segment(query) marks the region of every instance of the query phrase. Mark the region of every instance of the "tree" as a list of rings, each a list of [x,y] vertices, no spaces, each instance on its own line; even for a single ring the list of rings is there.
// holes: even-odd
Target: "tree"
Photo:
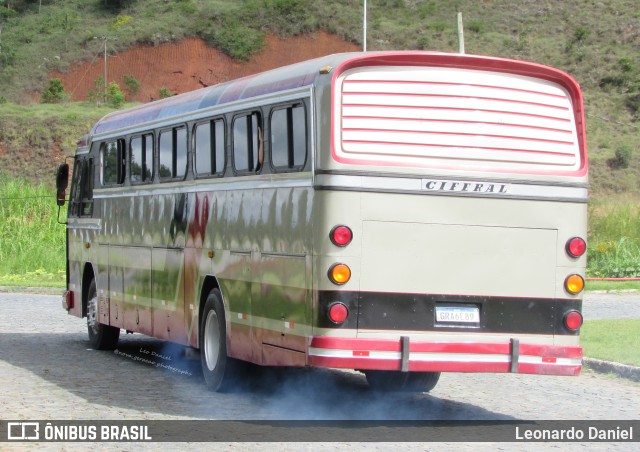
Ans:
[[[125,102],[125,96],[117,82],[111,82],[107,88],[107,92],[106,96],[108,103],[112,106],[116,108],[120,108]]]
[[[68,98],[68,94],[65,92],[63,83],[59,78],[55,78],[50,80],[41,97],[41,103],[60,103],[64,101]]]

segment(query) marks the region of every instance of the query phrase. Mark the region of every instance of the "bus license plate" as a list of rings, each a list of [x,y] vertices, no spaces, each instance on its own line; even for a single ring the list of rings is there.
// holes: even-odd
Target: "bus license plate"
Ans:
[[[439,323],[455,323],[476,324],[480,323],[479,307],[465,306],[461,307],[441,306],[435,306],[436,320]]]

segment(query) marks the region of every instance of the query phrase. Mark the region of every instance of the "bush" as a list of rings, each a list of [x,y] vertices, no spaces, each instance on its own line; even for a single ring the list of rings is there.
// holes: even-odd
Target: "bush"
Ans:
[[[247,27],[236,20],[232,19],[223,27],[214,25],[210,31],[203,33],[203,37],[208,44],[219,49],[234,59],[245,61],[249,59],[251,55],[260,50],[264,44],[264,33]]]
[[[117,82],[111,82],[107,88],[107,100],[109,104],[115,108],[120,108],[125,102],[125,96]]]
[[[169,89],[165,87],[161,87],[159,90],[159,94],[161,99],[171,97],[175,94],[169,90]]]
[[[124,78],[124,82],[127,88],[129,95],[131,98],[131,100],[133,100],[139,91],[141,84],[133,75],[125,75]]]
[[[41,97],[41,103],[62,103],[68,98],[68,94],[64,91],[64,86],[61,80],[57,78],[50,80]]]
[[[614,161],[617,168],[622,168],[624,169],[629,167],[633,152],[631,146],[624,145],[617,148],[615,152],[615,156]]]

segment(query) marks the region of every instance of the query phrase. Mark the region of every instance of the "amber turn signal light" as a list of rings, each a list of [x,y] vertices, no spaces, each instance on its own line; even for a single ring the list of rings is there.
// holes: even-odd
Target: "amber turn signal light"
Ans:
[[[336,285],[342,285],[346,283],[350,280],[351,274],[351,270],[346,264],[338,263],[330,267],[328,274],[329,279]]]
[[[565,290],[571,294],[577,294],[583,290],[585,284],[584,280],[581,276],[576,274],[573,274],[568,276],[565,280],[564,287],[565,285]]]

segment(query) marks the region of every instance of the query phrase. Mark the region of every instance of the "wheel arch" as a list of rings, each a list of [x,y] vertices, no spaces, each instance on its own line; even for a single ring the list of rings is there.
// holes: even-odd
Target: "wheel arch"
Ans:
[[[227,317],[226,313],[227,307],[222,294],[222,289],[219,282],[217,277],[212,275],[207,275],[205,278],[201,288],[199,297],[198,314],[198,323],[197,321],[198,329],[198,349],[202,348],[200,342],[201,341],[200,326],[200,322],[201,322],[205,304],[209,293],[216,288],[220,292],[223,306],[225,310],[225,321],[227,321]]]
[[[91,281],[95,279],[95,272],[92,263],[86,262],[84,266],[82,280],[82,318],[86,317],[87,313],[88,291]]]

